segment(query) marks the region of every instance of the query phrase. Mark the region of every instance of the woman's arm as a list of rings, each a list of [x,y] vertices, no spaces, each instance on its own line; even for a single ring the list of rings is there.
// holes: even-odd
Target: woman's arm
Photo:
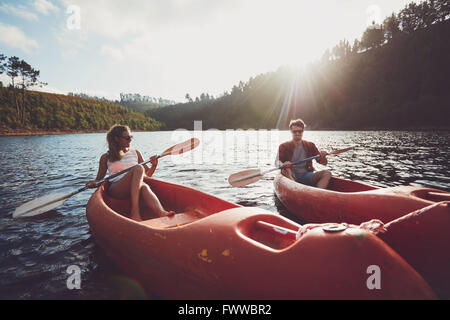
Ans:
[[[95,188],[96,186],[96,182],[104,178],[106,174],[107,170],[107,154],[103,154],[100,159],[99,163],[99,167],[96,179],[87,182],[86,185],[89,188]]]
[[[145,170],[145,174],[149,177],[151,177],[155,171],[158,163],[158,160],[155,155],[150,158],[152,165],[150,168],[145,164],[143,166]],[[136,152],[138,156],[138,161],[139,163],[144,162],[143,158],[141,154],[137,149]]]

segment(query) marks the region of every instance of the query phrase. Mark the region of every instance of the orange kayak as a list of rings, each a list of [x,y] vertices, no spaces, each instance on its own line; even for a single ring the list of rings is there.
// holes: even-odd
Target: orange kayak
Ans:
[[[323,223],[332,222],[345,222],[355,224],[359,224],[372,219],[378,219],[386,223],[418,209],[443,201],[450,201],[450,193],[436,189],[406,186],[401,186],[385,188],[380,188],[357,182],[333,177],[327,190],[315,188],[295,182],[279,174],[274,181],[275,192],[278,198],[291,213],[305,222]]]
[[[422,275],[441,298],[450,299],[450,243],[450,200],[450,193],[435,189],[405,186],[386,188],[379,188],[357,182],[337,178],[333,178],[328,190],[317,189],[297,183],[279,174],[274,181],[275,191],[279,199],[289,210],[293,214],[305,222],[315,223],[330,222],[344,222],[354,224],[364,224],[373,219],[378,219],[384,231],[376,233]]]
[[[367,231],[357,227],[336,227],[328,225],[319,226],[303,234],[297,233],[301,226],[283,217],[258,208],[242,207],[196,190],[173,184],[146,178],[145,183],[149,184],[166,209],[175,210],[177,214],[171,217],[154,218],[149,210],[140,210],[146,221],[136,222],[126,217],[129,210],[129,201],[110,198],[102,185],[92,196],[87,205],[87,218],[93,234],[100,245],[114,263],[152,292],[165,299],[435,299],[435,294],[426,282],[409,264],[378,237]],[[381,277],[381,287],[377,288],[377,276]]]

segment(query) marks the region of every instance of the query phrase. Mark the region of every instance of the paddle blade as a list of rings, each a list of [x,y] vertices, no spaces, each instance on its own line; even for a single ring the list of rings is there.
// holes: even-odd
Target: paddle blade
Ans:
[[[343,149],[334,150],[328,153],[331,155],[334,155],[349,151],[350,150],[354,149],[357,146],[354,146],[350,147]]]
[[[184,142],[178,144],[164,151],[160,156],[161,157],[169,155],[177,155],[191,150],[195,148],[200,144],[200,140],[196,138],[192,138]]]
[[[24,204],[15,209],[13,214],[13,218],[21,218],[30,217],[44,213],[55,209],[64,203],[67,198],[67,195],[62,193],[58,193],[56,194],[51,194],[35,199]]]
[[[258,169],[250,169],[252,170],[248,170],[233,174],[229,176],[228,181],[232,187],[241,187],[256,182],[260,180],[262,176],[261,171]]]

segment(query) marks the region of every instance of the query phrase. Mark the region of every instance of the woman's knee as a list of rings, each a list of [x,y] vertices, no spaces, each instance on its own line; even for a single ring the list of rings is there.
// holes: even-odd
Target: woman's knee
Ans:
[[[141,165],[137,165],[136,166],[135,165],[131,171],[135,174],[138,175],[144,175],[144,173],[145,171],[143,166]]]
[[[147,192],[151,191],[150,187],[145,183],[143,183],[140,187],[141,194],[143,192]]]

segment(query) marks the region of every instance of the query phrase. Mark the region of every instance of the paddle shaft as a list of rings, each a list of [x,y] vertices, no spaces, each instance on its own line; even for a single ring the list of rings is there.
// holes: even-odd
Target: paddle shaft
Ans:
[[[233,182],[237,182],[252,178],[259,176],[262,176],[268,173],[285,168],[284,164],[283,166],[276,167],[262,172],[253,173],[239,178]],[[320,157],[320,155],[316,155],[316,156],[311,157],[300,160],[293,162],[292,161],[292,165],[297,165],[303,162],[304,162],[315,159]]]
[[[76,194],[89,189],[85,186],[81,188],[63,196],[33,207],[22,213],[19,209],[27,204],[25,204],[15,210],[14,215],[19,211],[20,213],[16,216],[22,216],[29,213],[46,207],[60,202],[62,203],[66,199],[71,197]],[[166,150],[160,155],[156,156],[156,159],[169,155],[181,154],[186,151],[192,150],[193,148],[197,147],[199,143],[198,139],[193,138],[182,143],[176,145]],[[131,170],[135,167],[139,165],[144,165],[152,161],[151,160],[147,160],[124,170],[109,176],[95,183],[96,187],[106,181],[116,177],[125,173]]]
[[[252,179],[257,177],[261,177],[266,174],[277,170],[285,169],[286,167],[285,165],[281,165],[281,166],[269,169],[265,171],[255,170],[255,172],[252,172],[246,175],[240,176],[239,175],[242,173],[237,173],[229,177],[229,183],[234,186],[237,182],[241,182],[243,181]],[[294,166],[304,162],[320,158],[322,156],[320,155],[316,155],[314,156],[293,162],[290,164],[294,165]],[[350,150],[355,148],[355,146],[353,146],[348,148],[327,152],[327,155],[336,155]],[[255,182],[256,181],[248,181],[247,185],[248,184]]]
[[[292,162],[291,164],[293,165],[297,165],[304,162],[316,159],[321,157],[321,155],[317,155],[315,156],[314,156],[300,160]],[[271,169],[267,172],[269,172],[286,168],[285,164],[276,168]]]
[[[32,208],[29,210],[21,214],[26,214],[30,212],[52,204],[69,198],[88,189],[89,188],[85,186],[81,188],[72,192],[61,197],[45,203],[39,206]],[[108,180],[114,178],[127,172],[131,170],[135,167],[139,165],[143,165],[149,163],[150,161],[151,160],[147,160],[124,170],[109,176],[101,180],[96,183],[96,187]],[[161,156],[157,156],[158,160]]]
[[[295,165],[297,165],[304,162],[316,159],[321,157],[321,155],[316,155],[314,156],[293,162],[290,164]],[[350,147],[348,148],[337,150],[332,151],[326,154],[327,155],[334,155],[342,153],[350,150],[354,148],[355,147]],[[264,172],[264,174],[270,172],[286,168],[285,165],[283,165],[276,168],[273,168],[269,170]]]

